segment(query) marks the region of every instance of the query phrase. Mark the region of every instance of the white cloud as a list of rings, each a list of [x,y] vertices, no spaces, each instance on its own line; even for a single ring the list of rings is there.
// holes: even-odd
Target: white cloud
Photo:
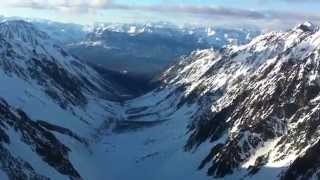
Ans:
[[[4,2],[5,5],[15,7],[19,7],[37,9],[54,9],[68,11],[68,10],[77,11],[87,11],[101,9],[106,8],[111,2],[111,0],[12,0],[9,2]]]
[[[9,0],[11,1],[2,2],[0,6],[6,6],[28,8],[38,10],[52,10],[59,15],[61,11],[66,12],[74,17],[79,15],[81,13],[82,17],[87,16],[95,17],[100,13],[95,13],[110,10],[117,10],[124,11],[126,15],[130,14],[130,17],[135,17],[136,13],[144,14],[140,17],[144,17],[150,19],[152,13],[152,18],[156,15],[164,20],[185,22],[187,20],[192,19],[196,22],[202,21],[209,22],[215,22],[220,21],[222,22],[250,24],[265,26],[292,26],[293,24],[300,23],[307,20],[318,23],[320,22],[320,15],[317,13],[302,11],[267,10],[255,10],[213,6],[177,3],[171,3],[178,1],[161,0],[166,3],[158,3],[147,5],[137,3],[135,4],[125,4],[127,3],[118,4],[109,0]],[[301,0],[279,0],[288,2],[293,1],[297,2]],[[303,0],[311,2],[315,0]],[[272,0],[264,0],[268,2]],[[262,0],[258,0],[257,1],[262,2]]]
[[[317,14],[311,14],[292,11],[294,12],[274,11],[271,10],[267,11],[258,11],[243,9],[238,9],[226,7],[203,6],[191,5],[181,5],[155,4],[147,6],[143,5],[113,4],[110,0],[12,0],[9,2],[5,2],[8,6],[38,9],[48,9],[82,13],[90,12],[99,10],[103,10],[114,9],[126,11],[138,11],[145,12],[162,13],[166,14],[170,13],[175,14],[179,13],[182,14],[187,14],[195,16],[218,17],[237,19],[241,18],[249,20],[297,20],[301,21],[306,20],[320,21],[320,16]],[[285,1],[300,1],[298,0],[282,0]]]

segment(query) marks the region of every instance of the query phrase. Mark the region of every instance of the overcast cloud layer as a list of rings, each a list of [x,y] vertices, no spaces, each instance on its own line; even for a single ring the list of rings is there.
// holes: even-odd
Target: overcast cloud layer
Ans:
[[[210,18],[215,19],[220,18],[226,21],[235,21],[242,20],[244,23],[249,21],[254,22],[258,22],[264,25],[274,23],[290,24],[307,20],[315,22],[320,22],[320,16],[317,14],[306,13],[304,12],[290,11],[260,10],[252,10],[236,8],[223,7],[219,6],[197,5],[170,4],[167,0],[166,6],[164,3],[157,3],[150,5],[129,5],[124,3],[118,4],[109,0],[12,0],[9,2],[4,2],[6,6],[28,8],[38,10],[47,10],[60,11],[84,14],[101,11],[116,10],[120,10],[128,12],[137,11],[141,12],[156,13],[160,16],[164,15],[175,18],[177,14],[182,14],[187,17],[191,16],[195,18]],[[280,0],[284,2],[297,2],[295,3],[304,2],[320,2],[317,0]],[[261,2],[260,0],[256,0]]]
[[[9,6],[14,7],[22,7],[36,9],[47,9],[60,10],[67,11],[69,10],[81,12],[86,12],[90,10],[97,9],[103,9],[107,7],[111,2],[111,0],[10,0],[12,1],[4,2],[4,3]]]

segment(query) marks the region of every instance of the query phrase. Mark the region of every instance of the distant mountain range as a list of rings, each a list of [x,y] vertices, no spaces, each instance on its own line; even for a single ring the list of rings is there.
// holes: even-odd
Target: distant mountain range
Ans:
[[[159,73],[169,66],[175,63],[180,56],[187,55],[196,49],[213,48],[221,49],[231,44],[237,45],[246,43],[259,34],[259,30],[239,29],[230,29],[214,27],[205,27],[183,26],[181,27],[166,23],[132,24],[111,24],[105,23],[88,26],[83,26],[72,24],[64,24],[52,22],[36,21],[32,21],[38,28],[46,32],[55,39],[59,40],[69,51],[83,60],[92,64],[100,65],[109,70],[116,71],[149,78]]]
[[[232,29],[213,27],[178,26],[168,23],[128,24],[96,23],[98,24],[84,26],[75,24],[69,24],[40,20],[26,20],[35,25],[38,29],[47,33],[58,44],[65,47],[69,52],[84,62],[88,63],[98,71],[102,71],[115,79],[119,80],[127,90],[127,94],[135,96],[145,92],[154,86],[148,82],[166,69],[177,62],[181,56],[189,55],[193,50],[209,48],[222,49],[231,45],[237,45],[246,43],[261,32],[255,29]]]

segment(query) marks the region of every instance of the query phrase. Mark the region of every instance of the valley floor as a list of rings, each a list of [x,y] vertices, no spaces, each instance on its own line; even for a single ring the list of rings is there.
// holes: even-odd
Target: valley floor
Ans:
[[[177,115],[179,118],[172,117],[172,119],[161,123],[152,127],[141,127],[141,129],[130,130],[130,127],[122,132],[118,132],[107,135],[102,139],[102,141],[94,146],[94,155],[98,161],[99,167],[105,167],[105,172],[110,175],[109,179],[117,180],[134,179],[158,180],[167,179],[179,179],[188,177],[191,179],[208,179],[203,172],[195,171],[203,156],[204,158],[207,152],[205,147],[202,151],[198,151],[193,156],[183,150],[184,142],[186,142],[186,128],[182,128],[187,126],[185,121],[188,110],[185,109],[180,111]]]
[[[101,128],[98,135],[93,138],[100,137],[94,142],[92,142],[88,156],[80,162],[78,162],[80,171],[86,180],[99,180],[103,179],[114,180],[126,180],[130,179],[135,180],[176,180],[180,179],[189,180],[209,180],[214,178],[207,175],[206,168],[199,170],[198,168],[202,161],[210,152],[213,146],[219,143],[225,143],[228,133],[213,143],[206,142],[197,148],[191,151],[185,151],[184,148],[188,139],[189,135],[187,131],[189,122],[197,106],[184,106],[176,111],[167,104],[159,105],[157,98],[161,99],[157,94],[155,98],[151,93],[123,104],[123,111],[118,120],[112,123],[113,125]],[[281,169],[270,168],[261,168],[259,175],[250,177],[246,176],[248,169],[241,170],[231,175],[224,177],[225,180],[233,180],[244,176],[247,179],[259,179],[264,180],[277,179],[276,176],[280,173]],[[84,152],[80,152],[83,157]],[[165,93],[159,96],[165,96]],[[85,166],[80,164],[86,164]]]
[[[103,179],[114,180],[126,180],[129,178],[135,180],[160,180],[165,179],[169,180],[184,179],[189,179],[206,180],[211,178],[206,176],[206,172],[196,170],[198,166],[211,149],[212,145],[202,145],[197,151],[191,152],[184,151],[184,146],[188,136],[187,131],[188,120],[195,107],[190,107],[182,108],[165,119],[159,119],[161,115],[154,116],[147,113],[147,106],[151,106],[152,101],[144,101],[149,98],[139,99],[124,104],[124,111],[119,120],[113,123],[112,127],[104,127],[99,130],[99,134],[93,137],[94,140],[88,150],[83,150],[83,147],[75,148],[80,152],[73,152],[70,158],[74,157],[74,163],[82,174],[84,179],[89,180],[99,180]],[[83,156],[76,158],[77,154]],[[135,117],[131,114],[140,115]],[[69,144],[73,142],[66,142]]]

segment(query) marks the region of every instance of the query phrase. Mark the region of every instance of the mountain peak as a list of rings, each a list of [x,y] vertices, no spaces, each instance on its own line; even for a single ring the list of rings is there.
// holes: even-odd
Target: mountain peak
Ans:
[[[309,32],[307,31],[312,32],[313,32],[317,30],[318,28],[317,26],[312,23],[308,21],[307,21],[303,23],[298,25],[293,29],[297,30],[298,29],[303,31],[305,32]]]
[[[39,30],[32,24],[22,20],[9,20],[1,23],[0,24],[0,34],[3,38],[11,40],[20,41],[27,43],[37,44],[40,40],[49,39],[49,36],[45,33]]]

